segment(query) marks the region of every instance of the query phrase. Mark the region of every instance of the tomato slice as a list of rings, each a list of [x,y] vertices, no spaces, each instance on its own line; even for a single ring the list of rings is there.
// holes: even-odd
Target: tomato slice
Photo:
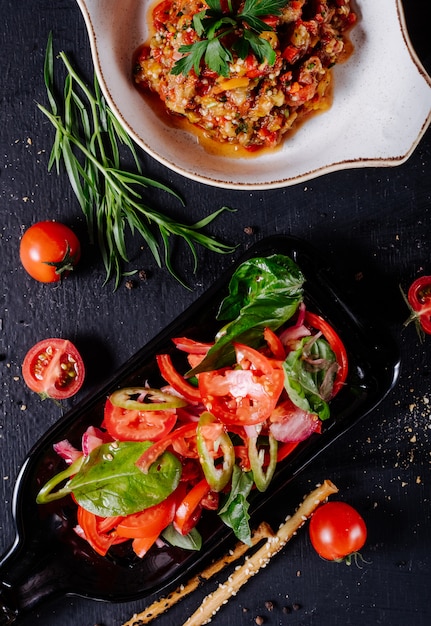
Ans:
[[[320,331],[329,344],[334,353],[339,367],[334,380],[333,389],[333,397],[337,394],[343,386],[348,374],[348,359],[347,352],[344,345],[339,336],[329,323],[320,316],[307,310],[305,313],[305,323],[314,329]]]
[[[122,537],[131,538],[141,538],[158,537],[163,530],[173,521],[178,502],[178,495],[174,492],[163,501],[138,513],[129,515],[123,518],[117,526],[117,534]]]
[[[172,430],[176,423],[177,417],[175,409],[163,410],[146,410],[140,411],[132,409],[128,409],[116,406],[108,398],[105,404],[104,417],[104,425],[112,438],[121,441],[157,441],[164,437]]]
[[[22,370],[24,381],[31,390],[37,392],[43,399],[48,397],[58,400],[66,399],[76,394],[84,383],[85,370],[82,358],[76,347],[68,340],[57,338],[48,338],[37,343],[27,352],[22,365]]]
[[[272,361],[254,349],[242,344],[235,344],[237,367],[199,373],[199,387],[203,402],[208,410],[224,424],[241,424],[250,425],[264,422],[270,415],[276,405],[284,386],[284,374],[282,369],[276,361]]]

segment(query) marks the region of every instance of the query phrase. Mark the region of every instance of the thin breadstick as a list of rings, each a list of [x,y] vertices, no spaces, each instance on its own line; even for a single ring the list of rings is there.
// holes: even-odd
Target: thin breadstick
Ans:
[[[227,602],[230,597],[234,596],[245,583],[262,568],[266,566],[272,557],[279,552],[312,514],[317,507],[331,495],[338,491],[337,487],[329,480],[325,480],[323,484],[319,486],[305,498],[293,516],[287,519],[274,536],[269,538],[262,547],[257,550],[252,556],[246,558],[245,563],[237,568],[224,584],[220,584],[215,592],[206,596],[198,609],[182,626],[202,626],[209,623],[221,606]]]
[[[135,614],[130,620],[123,624],[123,626],[142,626],[148,624],[170,608],[180,600],[194,591],[201,584],[209,580],[228,565],[242,557],[250,547],[255,546],[261,541],[275,535],[268,523],[262,522],[252,534],[251,539],[251,546],[241,542],[237,542],[231,551],[205,568],[202,572],[190,579],[185,585],[181,585],[165,597],[155,601],[138,614]]]

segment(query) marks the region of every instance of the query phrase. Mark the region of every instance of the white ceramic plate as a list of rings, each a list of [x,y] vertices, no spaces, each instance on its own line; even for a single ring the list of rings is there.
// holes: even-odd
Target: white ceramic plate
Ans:
[[[147,38],[147,10],[153,3],[148,0],[77,0],[83,14],[89,35],[95,68],[105,97],[127,132],[146,152],[169,168],[191,179],[219,187],[242,189],[258,189],[284,187],[336,170],[369,166],[391,166],[403,163],[413,152],[431,120],[431,81],[413,50],[407,32],[400,0],[356,0],[355,6],[360,20],[350,34],[355,50],[347,62],[334,68],[334,98],[330,110],[309,120],[275,152],[248,159],[230,158],[209,154],[199,144],[194,135],[165,125],[140,95],[131,81],[132,54]]]

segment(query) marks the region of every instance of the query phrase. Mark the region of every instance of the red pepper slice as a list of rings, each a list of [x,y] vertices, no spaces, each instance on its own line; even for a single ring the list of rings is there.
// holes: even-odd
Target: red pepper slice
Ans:
[[[172,362],[172,360],[169,354],[161,354],[156,356],[157,361],[159,368],[161,374],[168,384],[179,393],[188,401],[192,403],[197,403],[201,401],[200,392],[198,388],[188,383],[185,379],[175,368]]]
[[[173,522],[175,529],[183,535],[187,535],[199,520],[202,510],[202,500],[207,497],[207,496],[211,490],[211,488],[206,479],[204,478],[191,489],[184,498],[178,507]]]
[[[230,438],[223,425],[217,421],[215,417],[208,412],[204,412],[201,417],[197,429],[197,447],[200,461],[206,480],[214,491],[219,492],[227,485],[231,477],[235,460],[235,451]],[[220,456],[220,449],[223,456],[222,467],[217,466],[214,459]]]
[[[347,352],[342,341],[339,336],[329,323],[320,316],[307,310],[305,313],[305,323],[309,326],[321,332],[329,344],[334,353],[339,367],[334,382],[332,395],[335,396],[343,386],[348,374],[348,359]]]

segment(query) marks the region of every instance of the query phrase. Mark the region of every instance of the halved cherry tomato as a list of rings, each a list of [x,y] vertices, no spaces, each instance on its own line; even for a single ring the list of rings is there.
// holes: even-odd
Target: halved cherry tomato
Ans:
[[[159,368],[161,374],[168,384],[187,400],[192,403],[197,403],[201,400],[199,389],[190,384],[175,368],[172,362],[172,360],[169,354],[161,354],[156,356],[157,361]]]
[[[337,394],[343,386],[348,374],[348,359],[347,352],[339,336],[329,323],[320,316],[307,310],[305,313],[305,323],[314,329],[320,331],[329,344],[336,358],[339,367],[335,377],[333,388],[333,397]]]
[[[421,276],[413,282],[408,291],[407,298],[410,305],[414,313],[413,317],[418,321],[423,331],[428,334],[431,334],[431,276]]]
[[[363,547],[367,536],[367,530],[365,522],[360,514],[349,504],[342,502],[328,502],[317,509],[311,518],[309,528],[310,539],[314,548],[322,558],[333,561],[349,559]]]
[[[163,410],[144,410],[140,411],[131,409],[127,409],[115,406],[108,397],[105,404],[104,415],[104,425],[110,435],[115,439],[122,441],[156,441],[161,439],[171,432],[177,421],[177,417],[175,409]]]
[[[241,424],[249,425],[261,423],[267,419],[275,407],[284,386],[284,373],[278,363],[272,361],[254,349],[242,344],[235,344],[237,363],[240,367],[230,368],[199,373],[199,388],[203,402],[208,410],[224,424]]]
[[[33,225],[25,231],[20,243],[20,258],[24,268],[30,276],[39,281],[46,283],[59,282],[64,275],[73,270],[80,258],[80,243],[74,232],[63,224],[53,221],[42,221]]]
[[[43,398],[52,398],[58,400],[69,398],[78,392],[84,382],[85,370],[82,358],[76,347],[68,340],[57,338],[48,338],[37,343],[27,352],[22,365],[22,370],[24,381],[31,390],[36,392]]]

